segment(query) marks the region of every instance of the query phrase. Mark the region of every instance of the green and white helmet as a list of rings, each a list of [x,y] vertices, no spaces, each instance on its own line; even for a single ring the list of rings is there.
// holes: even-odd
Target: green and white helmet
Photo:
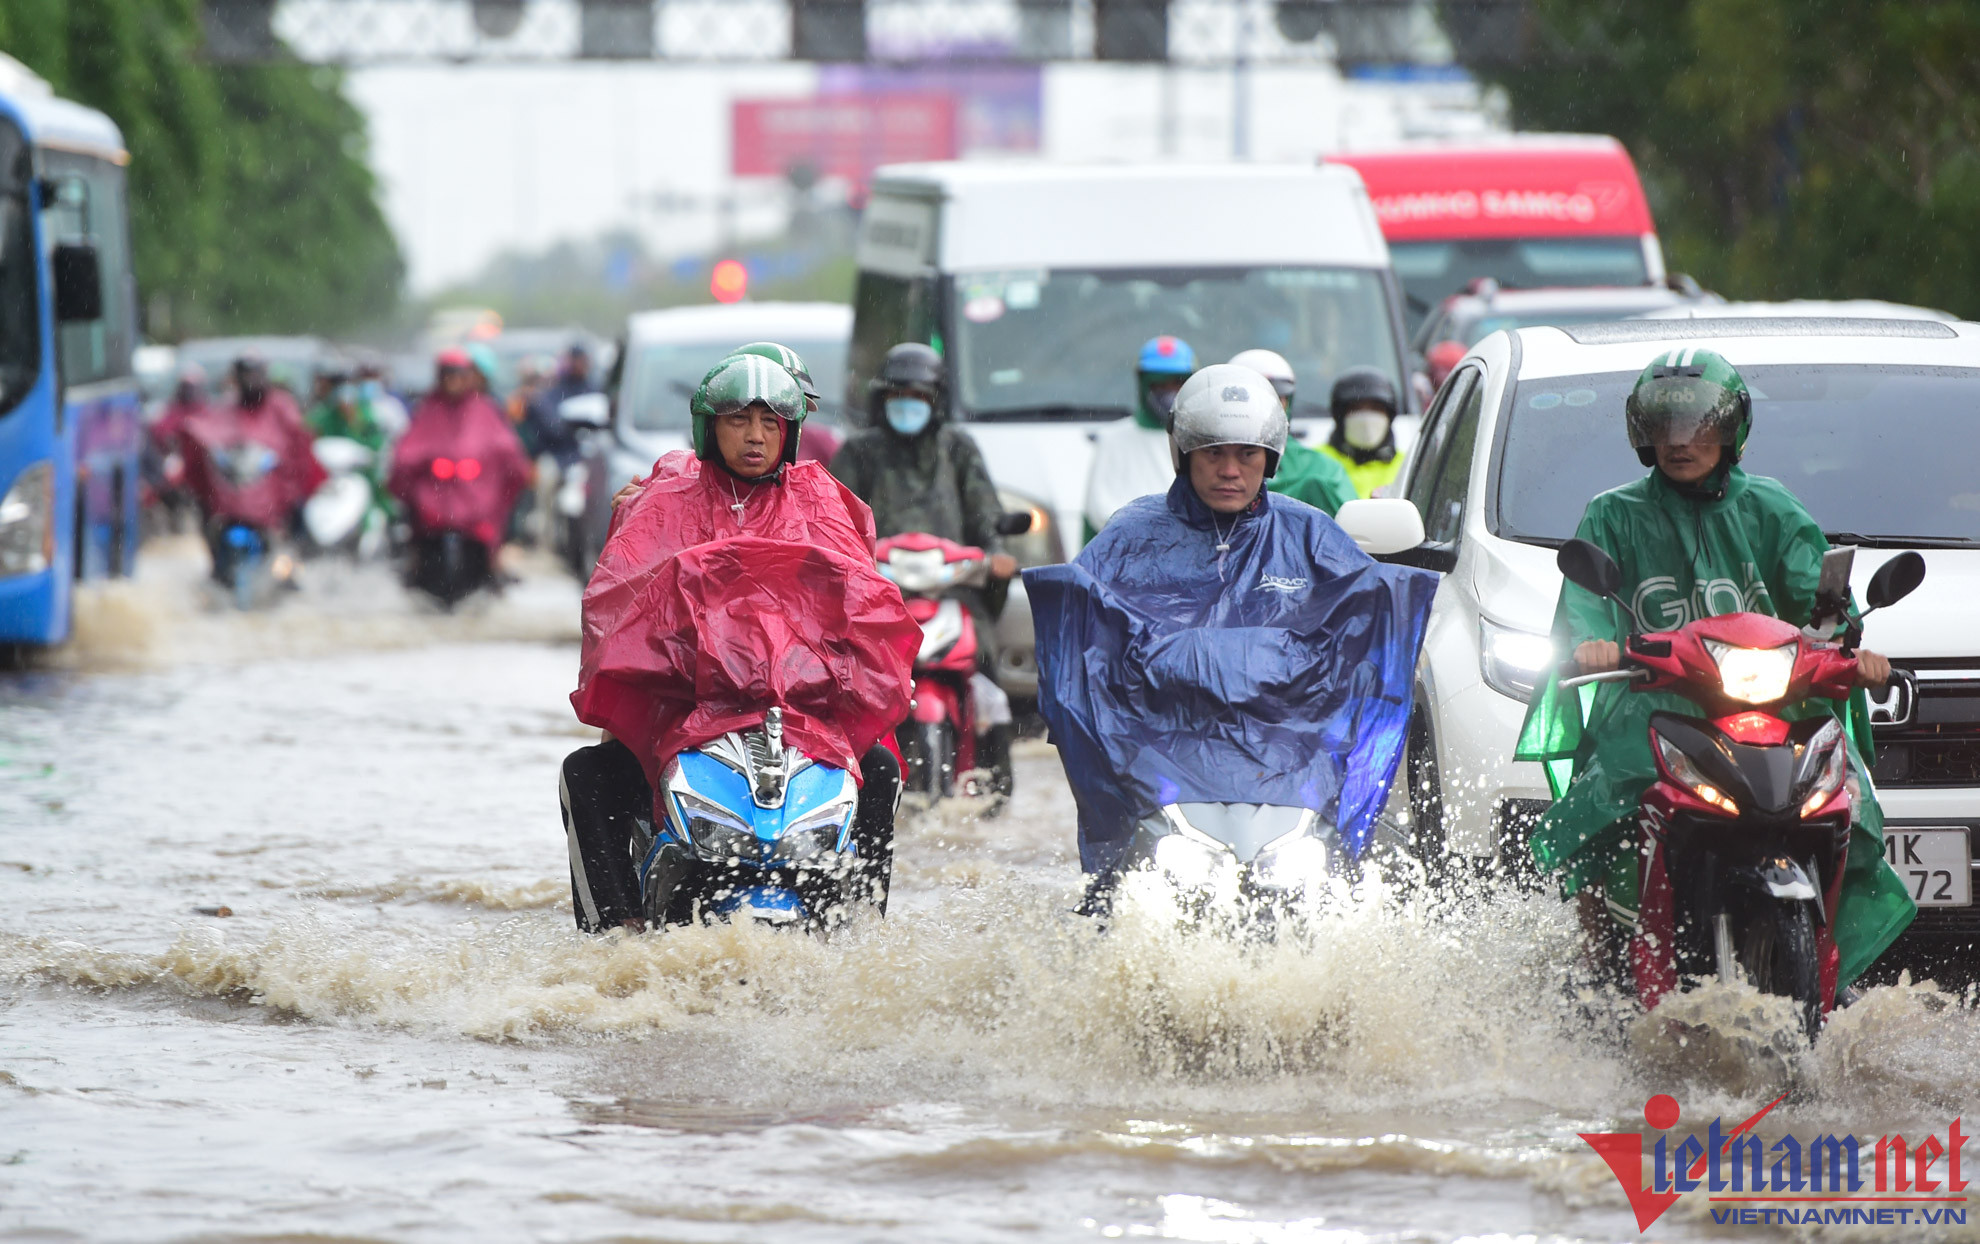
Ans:
[[[820,394],[803,360],[797,352],[782,344],[768,341],[757,341],[735,348],[734,355],[754,355],[767,358],[783,367],[798,383],[809,404],[808,409],[816,410]]]
[[[697,457],[710,461],[717,455],[711,426],[714,420],[761,403],[786,424],[782,462],[787,465],[796,461],[799,436],[806,412],[806,398],[796,379],[780,365],[756,354],[733,354],[716,364],[705,376],[691,399],[692,436]]]
[[[1682,347],[1661,353],[1642,371],[1626,401],[1626,424],[1630,441],[1644,465],[1654,466],[1656,446],[1694,441],[1705,435],[1730,449],[1730,461],[1739,461],[1751,426],[1751,396],[1739,372],[1719,353],[1694,347]]]

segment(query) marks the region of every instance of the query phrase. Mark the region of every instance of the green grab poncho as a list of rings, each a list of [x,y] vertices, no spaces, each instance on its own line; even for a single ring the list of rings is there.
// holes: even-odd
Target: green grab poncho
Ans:
[[[1289,438],[1275,474],[1267,483],[1269,490],[1309,504],[1332,516],[1337,514],[1343,504],[1359,498],[1354,482],[1338,461]]]
[[[1676,628],[1701,617],[1744,611],[1768,614],[1800,626],[1810,621],[1826,540],[1818,524],[1782,484],[1732,467],[1720,500],[1686,497],[1659,472],[1597,496],[1590,503],[1575,535],[1605,549],[1622,568],[1621,594],[1651,630]],[[1657,709],[1697,716],[1697,706],[1673,693],[1635,692],[1619,682],[1564,690],[1552,679],[1534,694],[1517,746],[1516,759],[1542,763],[1555,800],[1534,831],[1530,847],[1541,870],[1561,872],[1564,895],[1597,884],[1615,918],[1634,928],[1638,903],[1640,850],[1633,819],[1642,793],[1656,777],[1647,720]],[[1784,713],[1791,718],[1833,712],[1848,728],[1852,781],[1860,797],[1833,933],[1840,952],[1839,988],[1861,974],[1914,918],[1916,906],[1883,856],[1882,816],[1869,772],[1870,737],[1865,699],[1859,690],[1847,701],[1811,700]],[[1617,605],[1564,582],[1552,627],[1556,651],[1564,655],[1588,639],[1621,642],[1632,628]]]

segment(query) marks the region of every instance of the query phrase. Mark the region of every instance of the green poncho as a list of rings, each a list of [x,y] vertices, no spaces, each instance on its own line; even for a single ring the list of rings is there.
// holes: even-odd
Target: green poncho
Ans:
[[[1289,439],[1276,472],[1267,485],[1269,490],[1304,502],[1322,510],[1331,516],[1337,514],[1343,503],[1359,498],[1354,482],[1338,461],[1306,446],[1295,439]]]
[[[1623,569],[1621,593],[1651,630],[1675,628],[1702,617],[1742,611],[1764,613],[1804,626],[1811,616],[1826,539],[1813,518],[1781,484],[1731,468],[1718,501],[1680,495],[1656,469],[1640,481],[1600,494],[1589,504],[1576,535],[1605,549]],[[1657,773],[1648,734],[1648,718],[1659,709],[1697,716],[1697,706],[1671,693],[1639,693],[1615,682],[1564,692],[1554,680],[1536,692],[1520,737],[1515,758],[1543,763],[1556,800],[1533,833],[1532,852],[1543,871],[1560,871],[1565,894],[1598,884],[1615,917],[1633,928],[1639,903],[1638,844],[1633,820],[1641,794]],[[1860,691],[1847,702],[1813,700],[1786,713],[1792,717],[1832,712],[1848,726],[1853,776],[1861,795],[1833,932],[1840,954],[1839,986],[1863,972],[1914,917],[1915,905],[1882,854],[1882,818],[1866,763],[1870,751],[1867,707]],[[1566,655],[1587,639],[1623,640],[1630,629],[1619,608],[1570,583],[1563,585],[1552,629],[1557,652]]]

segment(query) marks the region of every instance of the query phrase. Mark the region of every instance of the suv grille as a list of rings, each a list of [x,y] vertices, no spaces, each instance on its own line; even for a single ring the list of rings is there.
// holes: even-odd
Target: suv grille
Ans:
[[[1917,661],[1904,671],[1906,686],[1873,703],[1872,722],[1898,709],[1904,720],[1895,724],[1875,724],[1873,730],[1877,752],[1872,773],[1879,785],[1905,787],[1980,786],[1980,668],[1980,660],[1970,659],[1955,661]]]

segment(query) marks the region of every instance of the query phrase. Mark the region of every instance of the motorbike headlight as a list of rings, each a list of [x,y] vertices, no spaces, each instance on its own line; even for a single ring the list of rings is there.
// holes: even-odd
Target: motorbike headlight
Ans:
[[[839,840],[854,811],[855,805],[850,799],[825,805],[805,815],[787,829],[778,841],[777,850],[780,857],[795,863],[815,863],[837,854]]]
[[[1504,695],[1523,701],[1529,701],[1536,686],[1554,662],[1554,645],[1550,636],[1502,627],[1481,618],[1481,674],[1487,685]]]
[[[1153,853],[1155,865],[1179,889],[1223,891],[1236,885],[1239,863],[1229,848],[1200,833],[1176,831],[1163,836],[1156,842]]]
[[[760,854],[759,841],[752,828],[733,813],[713,802],[687,791],[676,791],[673,796],[677,801],[693,847],[703,858],[713,860],[755,860]]]
[[[44,461],[31,466],[21,472],[0,502],[0,577],[40,573],[53,563],[55,488],[53,463]]]
[[[1702,801],[1731,815],[1736,816],[1740,813],[1736,801],[1715,786],[1679,747],[1660,733],[1652,729],[1651,734],[1657,748],[1660,760],[1668,776],[1686,788]]]
[[[1281,890],[1301,889],[1323,882],[1328,875],[1329,853],[1325,843],[1309,834],[1301,834],[1266,846],[1253,861],[1251,879],[1259,886]]]
[[[1792,677],[1798,646],[1792,644],[1770,649],[1741,648],[1723,642],[1707,640],[1706,647],[1718,667],[1723,691],[1730,698],[1754,704],[1772,703],[1785,697]]]

